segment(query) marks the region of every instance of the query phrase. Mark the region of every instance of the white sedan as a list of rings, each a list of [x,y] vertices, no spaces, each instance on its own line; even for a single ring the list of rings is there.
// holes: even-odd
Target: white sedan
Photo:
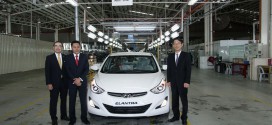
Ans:
[[[169,87],[166,86],[165,77],[160,68],[154,56],[150,53],[138,52],[122,52],[120,53],[114,53],[108,56],[103,63],[99,66],[96,65],[91,67],[91,69],[96,70],[97,74],[95,75],[94,79],[88,87],[88,93],[87,97],[88,107],[88,112],[95,115],[110,117],[146,117],[165,114],[169,112]]]

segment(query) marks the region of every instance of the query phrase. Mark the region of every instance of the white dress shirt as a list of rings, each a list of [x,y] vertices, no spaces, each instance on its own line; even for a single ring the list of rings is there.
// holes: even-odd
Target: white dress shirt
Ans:
[[[175,63],[177,59],[177,55],[178,53],[178,58],[179,58],[181,51],[177,52],[175,52]]]
[[[73,54],[76,61],[76,54],[74,53]],[[78,56],[78,61],[79,59],[80,53],[77,54]]]
[[[59,52],[60,56],[60,60],[63,64],[62,59],[62,54],[60,53]],[[58,53],[55,53],[57,59],[58,61]]]

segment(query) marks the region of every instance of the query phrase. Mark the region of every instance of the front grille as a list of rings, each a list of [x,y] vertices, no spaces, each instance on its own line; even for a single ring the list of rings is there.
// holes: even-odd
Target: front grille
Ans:
[[[121,97],[125,98],[138,97],[143,96],[147,94],[147,92],[133,93],[120,93],[108,92],[108,96],[109,95],[116,97]]]
[[[116,107],[104,104],[103,104],[107,110],[111,113],[118,114],[136,114],[143,113],[149,108],[151,104],[146,105],[142,106],[125,107]]]

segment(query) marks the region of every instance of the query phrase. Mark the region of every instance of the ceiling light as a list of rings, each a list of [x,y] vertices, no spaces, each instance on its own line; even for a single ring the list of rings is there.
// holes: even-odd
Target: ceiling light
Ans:
[[[173,38],[173,39],[179,36],[179,33],[177,32],[175,32],[171,34],[171,38]]]
[[[105,36],[104,35],[104,33],[100,31],[99,30],[98,35],[101,37]]]
[[[169,36],[170,34],[169,30],[168,32],[167,30],[164,34],[165,36]]]
[[[111,38],[108,40],[111,42],[114,40]]]
[[[151,31],[155,30],[156,26],[118,26],[114,27],[116,31]]]
[[[162,34],[161,39],[164,39],[166,37],[163,35]]]
[[[110,42],[107,40],[103,43],[108,44]]]
[[[102,38],[98,38],[99,43],[100,42],[103,42],[105,40]]]
[[[96,38],[96,35],[90,32],[89,34],[88,32],[88,37],[94,39]]]
[[[114,45],[112,44],[114,43],[109,43],[110,46]]]
[[[153,16],[154,14],[147,13],[138,11],[134,11],[130,10],[129,12],[136,13],[140,14]]]
[[[175,24],[175,25],[171,27],[171,31],[174,32],[180,28],[181,27],[177,24]]]
[[[105,35],[104,37],[105,39],[109,39],[109,36]]]
[[[67,0],[65,1],[69,3],[73,6],[79,6],[78,2],[77,2],[74,0]]]
[[[170,39],[170,37],[166,37],[165,40],[167,43]]]
[[[89,6],[86,8],[90,9],[92,7]]]
[[[160,43],[162,43],[162,44],[166,42],[163,40],[162,39]]]
[[[89,30],[93,32],[97,32],[95,31],[97,30],[94,26],[90,25],[86,28]]]
[[[196,0],[190,0],[188,3],[188,5],[193,5],[198,1]]]

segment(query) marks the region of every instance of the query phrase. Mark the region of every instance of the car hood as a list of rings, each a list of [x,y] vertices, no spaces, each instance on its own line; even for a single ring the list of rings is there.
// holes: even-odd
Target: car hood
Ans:
[[[97,85],[104,89],[105,91],[110,92],[124,93],[143,92],[148,91],[156,86],[160,83],[163,78],[164,80],[164,75],[160,72],[156,73],[140,74],[110,74],[98,73],[95,77],[95,78]]]

